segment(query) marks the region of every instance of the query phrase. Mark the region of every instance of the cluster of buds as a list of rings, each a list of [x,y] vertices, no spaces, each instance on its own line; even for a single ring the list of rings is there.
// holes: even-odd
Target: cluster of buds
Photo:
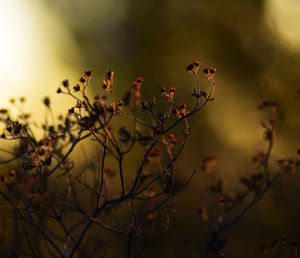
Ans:
[[[186,71],[190,72],[194,72],[198,70],[198,69],[201,64],[201,62],[199,61],[195,61],[185,67]]]
[[[273,100],[264,100],[258,105],[258,109],[262,111],[274,111],[276,110],[278,106],[278,102],[277,102]]]
[[[264,164],[266,160],[267,156],[267,152],[265,151],[261,151],[254,156],[253,157],[252,159],[254,163],[260,166]]]
[[[117,109],[117,111],[121,111],[124,105],[124,102],[122,101],[117,101],[116,105]]]
[[[17,122],[13,122],[5,128],[5,130],[11,135],[9,136],[16,137],[20,137],[22,134],[23,129],[23,125],[21,123]],[[1,134],[1,138],[6,139],[7,137],[7,136],[4,132]]]
[[[177,116],[178,118],[182,118],[186,113],[186,104],[182,103],[183,104],[179,104],[178,108],[174,107],[171,112]]]
[[[210,75],[214,75],[216,72],[216,68],[212,67],[210,68],[204,68],[203,71],[205,74]]]
[[[157,161],[157,163],[160,159],[162,151],[162,148],[158,146],[154,148],[153,148],[148,155],[148,157],[146,159],[145,163],[148,164],[152,162],[153,161]],[[148,145],[145,149],[145,155],[148,150],[149,146]]]
[[[163,135],[161,135],[161,138],[163,143],[167,148],[171,148],[175,146],[175,145],[179,143],[179,141],[175,136],[173,133],[171,133],[166,136],[168,137],[166,137]]]
[[[102,84],[103,89],[110,91],[112,87],[113,81],[114,72],[111,70],[110,70],[106,72],[106,74],[103,79],[103,86]]]
[[[6,175],[0,175],[0,182],[1,182],[5,183],[10,181],[9,177],[10,178],[14,178],[16,175],[17,174],[15,170],[9,170],[7,177]]]
[[[297,161],[296,163],[293,159],[281,158],[276,161],[279,167],[282,171],[282,172],[292,174],[296,173],[295,172],[296,167],[297,165]]]
[[[143,77],[138,77],[132,84],[133,89],[137,91],[141,90],[140,89],[141,84],[143,83],[144,79]]]
[[[83,76],[78,80],[82,83],[85,83],[89,80],[92,75],[92,71],[88,70],[90,71],[86,71],[84,76]]]
[[[171,86],[170,85],[169,92],[168,94],[166,90],[164,87],[159,87],[159,90],[162,95],[166,97],[166,99],[170,102],[172,102],[174,97],[175,91],[176,90],[175,87]]]
[[[76,92],[80,91],[81,88],[79,84],[75,84],[77,85],[73,86],[74,91]]]
[[[142,96],[140,91],[140,87],[144,80],[142,77],[138,77],[132,84],[132,89],[128,91],[123,99],[124,106],[125,105],[127,105],[132,104],[134,108],[135,107],[139,106],[141,102],[141,98]]]

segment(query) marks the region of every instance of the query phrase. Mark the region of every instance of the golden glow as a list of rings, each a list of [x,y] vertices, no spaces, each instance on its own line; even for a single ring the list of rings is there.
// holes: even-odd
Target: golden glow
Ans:
[[[300,51],[300,0],[265,0],[265,9],[266,19],[268,24],[274,33],[281,41],[284,45],[296,51]]]
[[[62,22],[53,11],[43,4],[42,1],[36,0],[27,1],[21,0],[9,0],[2,4],[0,10],[0,74],[1,82],[0,107],[8,107],[8,98],[24,96],[28,99],[28,105],[34,116],[40,119],[41,113],[32,111],[42,109],[41,100],[44,96],[54,96],[60,81],[68,77],[76,76],[75,65],[80,63],[77,47],[71,35]],[[68,58],[73,62],[70,64],[66,62]]]
[[[22,11],[23,7],[14,0],[11,0],[1,5],[0,12],[0,33],[1,37],[0,44],[0,61],[1,95],[1,103],[10,96],[14,96],[19,86],[24,80],[26,81],[30,72],[30,67],[28,64],[33,50],[31,46],[34,45],[32,41],[33,37],[28,17],[26,17],[26,12]]]

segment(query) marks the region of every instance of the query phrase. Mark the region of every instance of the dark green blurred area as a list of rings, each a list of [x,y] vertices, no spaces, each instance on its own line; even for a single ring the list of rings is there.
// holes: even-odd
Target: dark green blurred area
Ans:
[[[190,185],[178,195],[176,213],[169,231],[153,245],[153,252],[158,257],[194,257],[191,250],[200,251],[205,242],[205,234],[199,215],[195,210],[198,205],[203,205],[217,197],[209,195],[207,189],[209,180],[201,171],[201,159],[212,153],[217,154],[217,163],[216,174],[224,179],[229,190],[238,189],[239,177],[254,172],[255,167],[251,162],[251,156],[267,146],[262,137],[263,130],[258,122],[266,117],[256,109],[257,105],[262,99],[274,99],[279,102],[276,143],[271,162],[281,155],[295,156],[296,149],[300,143],[299,97],[300,93],[300,48],[290,47],[269,25],[275,17],[267,17],[267,2],[260,0],[229,1],[221,0],[203,1],[199,0],[173,1],[161,0],[109,0],[104,1],[82,0],[65,1],[61,0],[44,0],[48,7],[57,14],[70,31],[77,43],[82,63],[72,63],[72,56],[67,56],[65,61],[79,70],[90,69],[94,71],[93,91],[98,92],[101,86],[101,79],[106,70],[111,69],[115,71],[115,86],[116,94],[119,100],[131,86],[131,82],[138,76],[144,76],[143,93],[149,96],[158,95],[158,86],[175,86],[177,103],[186,102],[191,108],[193,99],[190,94],[194,86],[194,77],[185,71],[185,66],[194,60],[200,60],[203,67],[216,67],[217,71],[215,77],[217,85],[214,102],[208,104],[204,110],[191,120],[192,137],[177,165],[178,177],[187,177],[196,168],[199,172]],[[225,250],[234,257],[263,257],[259,250],[259,246],[279,238],[281,234],[294,235],[298,224],[299,176],[295,176],[291,181],[279,186],[268,194],[258,205],[254,207],[228,235],[228,244]],[[209,85],[205,76],[201,74],[201,88],[208,89]],[[191,238],[190,244],[183,241],[187,237]]]

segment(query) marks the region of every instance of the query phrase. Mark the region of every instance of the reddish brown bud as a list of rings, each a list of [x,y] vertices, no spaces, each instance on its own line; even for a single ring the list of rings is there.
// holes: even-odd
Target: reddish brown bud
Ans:
[[[199,61],[194,61],[193,64],[195,67],[199,67],[201,64],[201,62]]]
[[[114,71],[110,70],[109,69],[106,73],[106,76],[108,80],[111,80],[114,74]]]
[[[185,109],[186,108],[186,104],[182,103],[181,105],[180,103],[178,107],[181,109]]]
[[[74,113],[74,107],[70,108],[69,111],[68,109],[69,113]]]
[[[209,72],[212,74],[214,74],[216,72],[216,68],[209,68]]]
[[[194,64],[190,64],[185,67],[186,71],[192,71],[194,67]]]
[[[59,93],[57,94],[62,93],[62,91],[60,87],[57,89],[57,93]]]
[[[203,71],[206,75],[207,74],[209,73],[209,68],[204,68]]]
[[[124,102],[122,101],[118,101],[117,104],[118,107],[120,107],[124,106]]]
[[[175,135],[172,133],[171,132],[168,136],[169,139],[171,140],[175,138]]]
[[[171,86],[169,90],[170,90],[170,92],[174,93],[175,91],[175,87]]]
[[[179,143],[179,140],[175,138],[172,139],[172,144],[176,145],[177,144]]]
[[[138,77],[136,81],[141,84],[144,80],[144,78],[142,77]]]
[[[165,93],[166,91],[166,89],[165,88],[160,86],[159,89],[159,90],[161,93]]]
[[[68,79],[64,79],[66,80],[62,81],[63,86],[67,88],[69,87],[69,80]]]

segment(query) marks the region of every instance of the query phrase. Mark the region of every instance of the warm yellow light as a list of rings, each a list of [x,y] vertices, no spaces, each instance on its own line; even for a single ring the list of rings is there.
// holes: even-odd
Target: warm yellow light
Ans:
[[[0,99],[2,103],[11,96],[14,96],[17,91],[21,89],[22,82],[26,81],[30,72],[30,64],[32,55],[33,37],[28,15],[24,10],[22,5],[15,0],[10,0],[1,5],[0,12],[0,33],[1,37],[0,44],[0,70],[1,90]]]
[[[286,46],[296,51],[300,51],[300,0],[265,0],[265,9],[266,17],[268,24],[273,31],[275,35],[277,35],[281,42]]]
[[[72,79],[79,77],[76,65],[82,63],[80,59],[78,49],[70,33],[62,21],[53,10],[52,10],[40,0],[9,0],[1,4],[0,15],[0,108],[5,107],[12,108],[8,101],[12,97],[17,97],[25,96],[28,100],[25,109],[32,113],[34,119],[40,121],[44,119],[45,111],[41,102],[44,96],[50,96],[53,101],[56,98],[60,98],[55,101],[54,110],[59,111],[67,109],[72,100],[69,98],[65,98],[61,102],[61,96],[56,96],[56,90],[63,79],[68,78]],[[65,62],[72,59],[72,63]]]

